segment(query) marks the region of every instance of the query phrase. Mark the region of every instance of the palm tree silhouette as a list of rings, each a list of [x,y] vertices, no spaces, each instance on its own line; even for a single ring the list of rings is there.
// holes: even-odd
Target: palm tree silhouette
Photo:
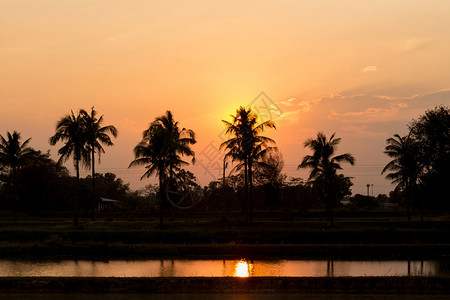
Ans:
[[[20,141],[21,137],[19,132],[14,131],[13,133],[7,132],[6,138],[0,134],[0,165],[5,167],[10,170],[10,176],[12,184],[14,188],[15,197],[14,206],[14,220],[18,221],[18,206],[19,198],[17,176],[17,172],[18,170],[34,152],[33,148],[28,147],[29,141],[32,139],[30,138],[21,143]]]
[[[134,149],[135,159],[130,163],[129,167],[146,165],[147,171],[142,175],[141,180],[156,174],[159,178],[160,208],[160,227],[162,227],[164,215],[163,210],[166,203],[166,197],[164,188],[167,183],[167,179],[173,175],[173,170],[182,165],[187,165],[188,163],[182,160],[180,156],[190,156],[195,157],[195,153],[190,146],[196,143],[195,134],[192,130],[178,127],[179,123],[175,121],[171,112],[167,110],[166,114],[156,118],[143,133],[143,137],[140,143]]]
[[[97,110],[96,112],[92,106],[90,114],[84,110],[80,110],[80,114],[81,114],[84,121],[85,130],[87,135],[87,143],[91,156],[90,160],[92,175],[92,205],[94,205],[96,201],[95,192],[95,153],[98,152],[99,164],[100,162],[100,158],[102,153],[106,153],[102,145],[103,144],[107,146],[112,146],[114,145],[109,134],[116,138],[118,133],[117,128],[112,125],[102,126],[103,120],[103,115],[97,118]],[[93,207],[92,210],[93,213]]]
[[[309,138],[304,144],[304,148],[308,147],[313,151],[313,155],[306,155],[297,169],[304,168],[310,168],[311,170],[309,178],[319,189],[319,194],[325,201],[327,209],[328,219],[330,223],[330,226],[333,226],[333,207],[336,197],[336,187],[337,175],[336,171],[342,169],[340,165],[341,162],[347,162],[354,166],[355,159],[351,154],[347,153],[339,155],[333,157],[337,147],[341,140],[341,138],[335,138],[335,134],[334,132],[328,140],[324,133],[320,132],[317,135],[316,139]]]
[[[65,145],[58,150],[59,157],[58,164],[67,161],[73,155],[74,165],[76,170],[77,186],[77,194],[75,198],[75,208],[74,225],[78,227],[79,203],[80,164],[81,163],[86,167],[90,167],[90,150],[87,144],[87,135],[86,131],[85,120],[82,113],[78,112],[76,116],[71,110],[71,113],[61,118],[56,125],[56,132],[49,140],[50,144],[53,145],[60,141],[65,142]]]
[[[276,129],[275,123],[271,120],[258,124],[258,115],[251,110],[241,106],[236,111],[236,115],[231,115],[232,122],[222,120],[226,127],[226,133],[234,136],[220,145],[228,151],[225,156],[230,158],[234,161],[241,162],[235,167],[235,171],[244,168],[245,201],[243,211],[247,222],[248,217],[252,222],[253,212],[253,166],[254,162],[259,160],[270,152],[277,149],[268,145],[276,143],[273,139],[259,135],[267,128],[272,128]],[[248,215],[248,204],[250,201],[250,215]]]
[[[409,135],[401,137],[400,135],[396,134],[394,136],[386,140],[387,145],[386,145],[384,153],[393,159],[382,169],[381,175],[388,171],[393,171],[386,175],[386,179],[392,180],[392,183],[397,184],[395,190],[404,189],[406,196],[407,212],[408,221],[412,220],[410,212],[413,192],[416,186],[417,181],[421,172],[421,168],[419,163],[418,154],[414,140]]]

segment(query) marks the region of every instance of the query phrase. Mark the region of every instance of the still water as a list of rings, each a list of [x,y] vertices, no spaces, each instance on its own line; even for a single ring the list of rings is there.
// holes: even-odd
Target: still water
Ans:
[[[25,277],[32,276],[98,277],[243,277],[258,276],[315,277],[338,276],[450,276],[449,261],[409,261],[405,260],[391,261],[355,261],[309,260],[243,260],[143,260],[127,261],[123,260],[101,261],[77,260],[53,261],[32,261],[0,260],[0,277],[13,276]]]

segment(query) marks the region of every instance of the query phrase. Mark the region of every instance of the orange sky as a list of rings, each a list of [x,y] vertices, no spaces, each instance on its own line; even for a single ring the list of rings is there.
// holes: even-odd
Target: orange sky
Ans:
[[[95,107],[104,116],[107,124],[114,124],[119,130],[116,146],[106,150],[99,171],[116,173],[136,189],[148,182],[138,182],[142,169],[127,170],[135,146],[148,123],[169,109],[184,127],[192,129],[198,134],[198,144],[194,147],[199,156],[208,145],[218,146],[223,128],[220,120],[226,118],[240,105],[249,105],[261,92],[265,92],[273,106],[273,113],[279,129],[268,134],[275,139],[284,156],[287,175],[306,177],[307,171],[296,171],[296,167],[307,152],[302,145],[305,139],[323,130],[328,136],[334,132],[343,139],[338,153],[351,152],[357,158],[357,167],[344,168],[344,174],[355,177],[353,193],[365,193],[367,183],[374,184],[374,194],[385,193],[394,187],[379,174],[388,159],[382,152],[387,138],[396,133],[405,134],[407,122],[439,104],[450,105],[450,1],[425,1],[253,1],[188,1],[0,0],[0,132],[18,130],[24,138],[32,137],[31,146],[44,151],[50,149],[55,159],[57,148],[48,145],[48,137],[54,133],[55,121],[72,109]],[[214,163],[207,166],[211,176],[199,164],[192,169],[203,185],[220,174]]]

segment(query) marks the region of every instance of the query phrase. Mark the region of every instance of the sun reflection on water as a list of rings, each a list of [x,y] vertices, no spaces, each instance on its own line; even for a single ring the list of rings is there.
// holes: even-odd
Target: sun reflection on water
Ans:
[[[237,277],[248,277],[252,275],[253,273],[253,265],[252,263],[248,263],[246,260],[242,259],[241,260],[236,262],[235,267],[234,276]]]

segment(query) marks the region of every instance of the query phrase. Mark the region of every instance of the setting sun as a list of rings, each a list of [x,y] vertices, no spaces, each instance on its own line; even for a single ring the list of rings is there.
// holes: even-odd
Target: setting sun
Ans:
[[[239,260],[241,261],[237,261],[235,265],[235,271],[233,276],[238,277],[247,277],[252,276],[253,272],[253,264],[249,263],[245,260]]]
[[[44,297],[129,297],[201,299],[295,299],[318,294],[319,299],[387,295],[391,298],[450,294],[450,205],[448,189],[450,177],[450,0],[312,0],[254,1],[222,0],[125,0],[0,0],[0,296],[33,298],[37,292]]]

